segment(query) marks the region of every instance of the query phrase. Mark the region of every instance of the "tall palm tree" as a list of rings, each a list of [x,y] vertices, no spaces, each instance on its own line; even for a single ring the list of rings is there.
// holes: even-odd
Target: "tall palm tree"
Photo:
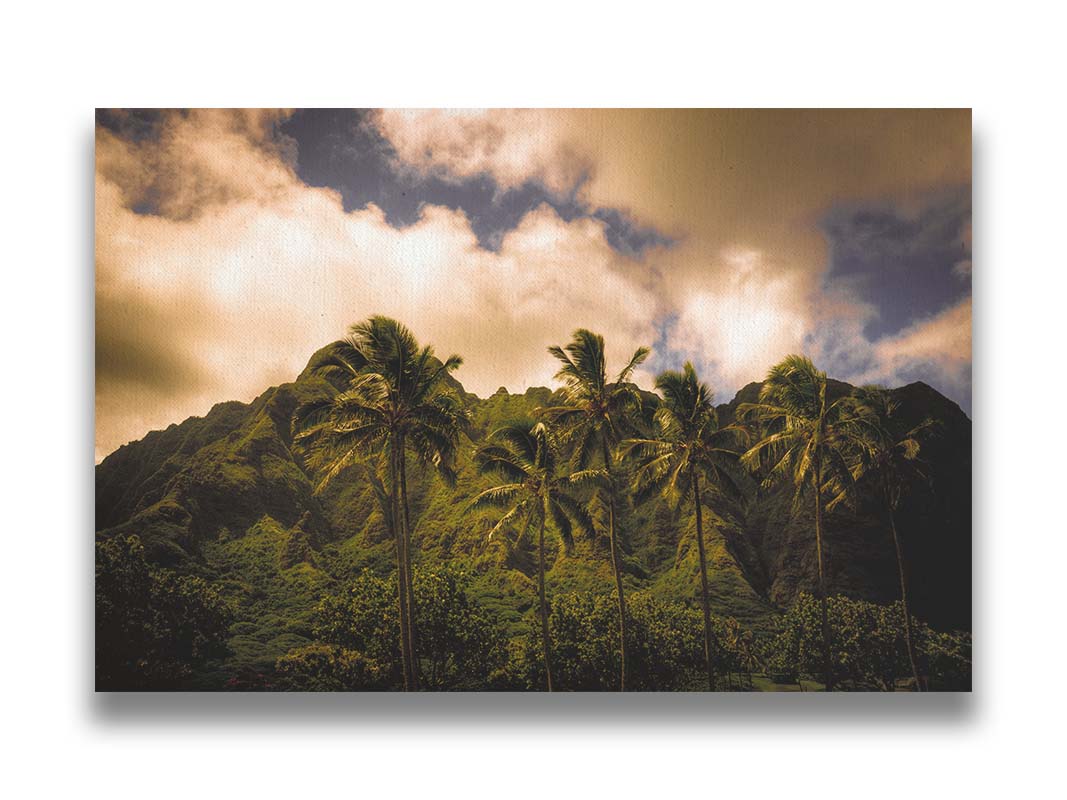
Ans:
[[[635,368],[643,362],[651,350],[645,347],[638,348],[628,363],[611,383],[607,380],[604,338],[583,328],[574,332],[571,342],[563,347],[551,346],[548,351],[562,364],[555,378],[562,381],[565,405],[543,409],[546,417],[560,425],[567,438],[573,445],[573,459],[578,470],[587,468],[599,457],[606,474],[606,498],[609,540],[617,594],[620,644],[620,691],[625,691],[627,667],[626,624],[626,608],[622,578],[620,549],[616,529],[616,493],[613,451],[632,428],[631,420],[635,410],[641,407],[641,399],[636,389],[629,381]]]
[[[584,484],[603,481],[604,472],[599,470],[588,470],[562,475],[559,470],[559,447],[555,438],[543,422],[520,420],[505,424],[490,435],[490,441],[475,452],[475,464],[480,473],[496,475],[506,482],[479,493],[471,502],[470,509],[503,508],[508,509],[490,532],[490,537],[507,526],[519,522],[519,538],[524,536],[532,519],[536,519],[538,526],[538,590],[547,691],[554,691],[548,607],[545,585],[545,532],[547,519],[551,517],[565,547],[570,547],[575,525],[586,535],[593,536],[593,523],[587,511],[574,495],[574,491]]]
[[[854,397],[847,396],[828,403],[826,376],[805,356],[791,355],[770,369],[761,389],[758,402],[740,404],[738,417],[758,425],[761,437],[742,457],[742,463],[758,471],[768,467],[763,484],[768,486],[780,481],[795,485],[794,510],[798,509],[802,496],[809,490],[814,502],[817,569],[822,622],[824,674],[827,692],[833,689],[834,677],[831,665],[823,534],[824,496],[852,501],[854,497],[855,466],[850,463],[863,447],[868,424],[867,413]]]
[[[451,485],[455,480],[454,464],[460,434],[469,419],[466,409],[446,384],[445,377],[461,365],[462,359],[455,354],[440,362],[430,346],[420,347],[412,332],[397,321],[378,315],[351,326],[347,339],[338,342],[313,366],[316,372],[341,384],[338,394],[304,404],[296,411],[297,440],[309,441],[308,466],[321,472],[320,489],[346,468],[373,458],[384,459],[388,490],[386,522],[394,536],[397,557],[398,593],[405,688],[417,691],[419,683],[411,560],[411,528],[406,476],[406,467],[409,450],[421,464],[432,466]]]
[[[862,471],[874,478],[887,517],[895,548],[905,629],[906,648],[917,691],[924,691],[919,673],[913,639],[913,631],[908,603],[906,576],[901,544],[896,525],[896,517],[906,476],[909,472],[921,474],[917,461],[920,449],[919,437],[934,427],[934,422],[928,419],[901,434],[897,422],[899,405],[885,388],[876,386],[863,386],[857,393],[857,398],[870,413],[871,423],[868,428],[867,446],[862,453]]]
[[[664,398],[653,418],[656,436],[650,439],[628,439],[622,443],[619,452],[621,457],[632,457],[637,463],[633,485],[635,502],[642,502],[659,493],[675,507],[688,495],[695,509],[704,629],[704,644],[708,690],[714,690],[712,630],[702,509],[705,499],[702,494],[701,479],[706,479],[709,492],[739,498],[746,486],[745,476],[737,464],[739,453],[731,446],[743,439],[743,432],[737,427],[720,428],[710,389],[699,380],[692,364],[686,361],[682,372],[668,371],[657,377],[655,386]]]

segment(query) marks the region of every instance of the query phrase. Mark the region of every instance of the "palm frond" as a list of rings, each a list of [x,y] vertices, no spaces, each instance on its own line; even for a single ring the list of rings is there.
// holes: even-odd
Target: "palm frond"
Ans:
[[[319,432],[320,428],[330,420],[335,405],[333,397],[324,397],[305,402],[298,406],[292,416],[292,427],[295,439],[306,438]]]
[[[357,376],[367,365],[366,359],[350,340],[346,339],[338,341],[323,351],[309,365],[309,369],[312,373],[328,379],[338,379],[346,382]]]
[[[467,506],[467,511],[475,511],[488,508],[500,508],[512,504],[524,491],[524,484],[514,483],[501,485],[484,490],[474,497]]]
[[[627,383],[636,367],[645,361],[651,352],[650,348],[641,346],[634,353],[630,360],[616,378],[616,384],[622,384]],[[604,340],[601,339],[601,347]]]
[[[595,527],[593,518],[588,509],[571,496],[563,493],[555,493],[551,500],[562,509],[572,522],[584,535],[591,539],[595,538]]]
[[[480,474],[496,474],[512,482],[520,483],[530,479],[533,465],[508,448],[498,445],[489,444],[482,446],[476,450],[474,458],[475,467]]]
[[[674,452],[678,445],[673,440],[649,439],[626,439],[618,446],[616,455],[619,460],[634,460],[640,463],[648,459],[662,456]]]
[[[550,499],[547,505],[555,527],[564,545],[566,551],[570,551],[573,547],[572,524],[558,497]]]
[[[559,480],[560,484],[569,489],[575,489],[587,486],[593,486],[601,488],[607,488],[608,473],[602,469],[586,469],[572,472]]]
[[[523,517],[523,523],[519,528],[516,539],[519,540],[525,535],[529,522],[529,513],[523,514],[528,510],[528,500],[521,500],[500,518],[487,535],[487,540],[492,541],[495,535],[503,530],[512,524],[516,518]]]

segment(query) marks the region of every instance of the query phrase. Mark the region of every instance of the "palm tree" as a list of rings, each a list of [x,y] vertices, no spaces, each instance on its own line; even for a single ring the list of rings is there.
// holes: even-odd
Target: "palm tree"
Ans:
[[[906,648],[917,691],[923,690],[916,659],[911,618],[908,606],[906,578],[902,549],[896,525],[896,512],[900,502],[905,477],[908,472],[919,473],[917,462],[920,447],[919,436],[935,424],[928,419],[899,436],[897,420],[899,405],[885,388],[876,386],[864,386],[857,393],[857,398],[871,414],[871,423],[868,430],[867,446],[863,452],[862,470],[875,478],[888,520],[896,555],[905,628]]]
[[[461,365],[462,359],[454,354],[441,363],[430,346],[420,347],[412,333],[404,325],[387,317],[374,316],[351,327],[347,339],[337,342],[314,366],[315,372],[343,386],[336,395],[306,403],[296,411],[297,439],[309,441],[308,467],[321,471],[319,490],[346,468],[373,459],[384,459],[388,488],[386,523],[394,536],[397,558],[398,590],[405,689],[417,690],[419,684],[411,561],[411,529],[405,466],[409,450],[421,464],[432,466],[451,485],[455,480],[454,464],[460,432],[466,427],[468,415],[460,400],[446,385],[445,377]]]
[[[646,347],[638,348],[628,363],[611,384],[607,380],[603,337],[583,328],[574,332],[571,342],[563,347],[553,346],[548,350],[562,365],[554,378],[563,382],[564,405],[543,409],[547,418],[559,424],[573,447],[573,459],[578,470],[587,469],[597,458],[601,459],[606,476],[606,498],[609,540],[617,594],[620,644],[620,691],[625,691],[627,664],[626,628],[626,609],[621,570],[621,558],[616,529],[615,508],[616,489],[612,452],[632,427],[630,422],[632,413],[641,406],[641,399],[636,389],[629,381],[635,368],[643,362],[650,352]]]
[[[477,494],[471,503],[469,509],[508,508],[490,532],[489,537],[520,519],[518,535],[524,537],[532,518],[538,522],[538,587],[543,653],[547,691],[553,691],[549,614],[545,586],[545,532],[547,519],[551,517],[566,548],[571,546],[574,525],[587,535],[593,536],[593,523],[587,511],[574,495],[574,490],[587,483],[602,481],[604,473],[599,470],[587,470],[565,475],[558,473],[559,450],[557,441],[544,423],[521,420],[506,424],[489,435],[491,442],[478,449],[475,455],[475,464],[480,473],[497,475],[506,482]]]
[[[764,487],[779,482],[790,482],[795,486],[794,510],[798,509],[804,492],[809,489],[814,500],[816,552],[822,623],[824,674],[827,692],[833,689],[834,676],[831,667],[830,638],[822,529],[823,497],[830,492],[835,500],[853,500],[855,473],[850,461],[863,448],[868,416],[862,406],[851,395],[828,403],[826,376],[805,356],[791,355],[769,370],[757,403],[742,403],[738,409],[738,417],[757,423],[762,437],[742,457],[742,464],[757,470],[769,467],[764,480]]]
[[[711,401],[712,395],[706,384],[700,382],[691,363],[686,362],[682,372],[666,371],[656,379],[656,388],[664,397],[653,418],[657,437],[650,439],[631,439],[623,441],[619,455],[632,457],[638,462],[633,485],[635,502],[642,502],[659,493],[675,507],[688,495],[695,510],[704,629],[704,644],[708,690],[714,690],[712,631],[706,556],[703,528],[701,477],[708,482],[710,491],[720,495],[741,496],[745,483],[745,476],[737,467],[738,452],[730,447],[743,433],[738,427],[720,428],[716,411]]]

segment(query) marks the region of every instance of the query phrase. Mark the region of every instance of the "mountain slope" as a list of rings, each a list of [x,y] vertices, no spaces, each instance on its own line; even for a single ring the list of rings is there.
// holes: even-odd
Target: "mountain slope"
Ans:
[[[290,420],[299,403],[332,391],[330,384],[306,370],[294,381],[268,390],[250,403],[219,403],[204,418],[192,418],[118,449],[96,468],[98,535],[138,534],[152,562],[220,582],[241,611],[231,642],[238,666],[264,667],[289,649],[311,640],[307,619],[318,598],[367,568],[385,574],[393,567],[392,544],[369,486],[353,472],[341,476],[319,495],[293,441]],[[487,541],[491,518],[464,513],[468,500],[487,483],[470,468],[474,446],[503,421],[531,414],[553,397],[550,389],[534,388],[515,396],[502,389],[485,400],[464,394],[472,415],[471,441],[462,444],[457,485],[451,490],[430,474],[412,468],[409,477],[417,561],[454,563],[473,573],[478,598],[512,632],[518,632],[535,599],[532,545],[509,534]],[[937,418],[945,432],[922,454],[929,463],[932,487],[910,486],[897,522],[904,539],[916,615],[944,627],[970,627],[970,422],[955,405],[922,383],[894,390],[906,419]],[[789,517],[790,497],[780,491],[752,498],[743,514],[729,522],[709,512],[706,528],[713,610],[758,631],[774,627],[777,610],[814,585],[814,550],[810,519]],[[627,587],[695,604],[699,586],[693,515],[653,502],[620,515]],[[897,596],[896,571],[888,529],[875,506],[828,516],[827,533],[832,591],[875,600],[890,600]],[[549,591],[612,591],[613,582],[605,536],[578,542],[570,554],[552,546]],[[750,384],[719,411],[724,421],[731,420],[737,405],[758,395],[759,384]],[[834,383],[834,392],[850,391],[848,385]]]
[[[903,432],[929,419],[935,423],[937,434],[924,438],[919,465],[925,477],[911,476],[903,492],[896,520],[905,557],[912,611],[937,627],[971,629],[971,422],[959,407],[925,383],[919,382],[891,390],[893,398],[899,405],[897,424]],[[762,494],[752,502],[743,529],[728,538],[730,549],[757,590],[780,607],[790,604],[800,591],[815,592],[816,584],[813,509],[803,508],[800,515],[791,515],[791,490]],[[843,508],[824,516],[828,591],[879,602],[889,602],[899,597],[899,584],[891,534],[884,508],[875,500],[867,497],[855,513]],[[718,407],[721,421],[733,421],[738,404],[757,400],[761,384],[753,382],[740,391],[730,403]],[[831,400],[851,392],[853,387],[831,379],[828,393]]]

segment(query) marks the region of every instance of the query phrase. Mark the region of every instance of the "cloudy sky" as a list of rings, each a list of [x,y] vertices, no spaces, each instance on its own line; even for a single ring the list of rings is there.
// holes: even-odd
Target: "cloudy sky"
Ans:
[[[643,343],[654,348],[637,381],[648,387],[657,372],[693,359],[721,403],[787,353],[806,352],[834,378],[894,385],[923,379],[971,412],[971,147],[969,111],[246,111],[98,112],[96,128],[96,459],[121,445],[229,399],[250,400],[269,386],[295,378],[317,348],[344,335],[349,324],[377,312],[401,319],[442,354],[456,352],[466,359],[457,376],[467,389],[485,397],[502,385],[513,391],[551,383],[554,366],[546,346],[564,343],[577,326],[601,331],[616,364]]]

